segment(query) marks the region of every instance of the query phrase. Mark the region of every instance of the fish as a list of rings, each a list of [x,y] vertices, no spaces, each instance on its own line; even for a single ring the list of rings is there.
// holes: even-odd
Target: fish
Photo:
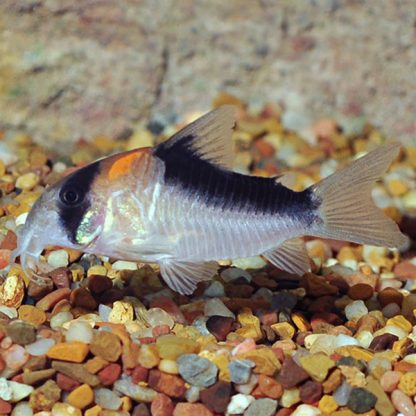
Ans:
[[[160,274],[171,289],[182,294],[191,294],[199,282],[211,279],[218,271],[218,261],[261,255],[273,265],[290,273],[301,275],[310,270],[310,259],[305,248],[304,235],[393,248],[403,246],[407,240],[395,222],[375,206],[370,191],[399,153],[400,143],[388,143],[372,151],[305,190],[296,192],[285,185],[285,176],[267,178],[247,175],[233,171],[232,133],[236,122],[235,109],[231,106],[223,106],[211,111],[185,127],[166,141],[154,147],[146,147],[111,155],[79,169],[47,188],[34,204],[18,237],[18,245],[13,254],[14,260],[20,255],[20,262],[25,269],[31,261],[37,263],[45,247],[55,245],[110,258],[140,262],[157,263],[160,267]]]

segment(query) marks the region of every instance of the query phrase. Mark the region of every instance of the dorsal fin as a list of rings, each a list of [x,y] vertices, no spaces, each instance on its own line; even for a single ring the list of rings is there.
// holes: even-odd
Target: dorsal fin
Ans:
[[[155,150],[156,155],[171,151],[190,152],[192,155],[224,168],[231,169],[233,165],[233,161],[234,157],[231,136],[235,123],[235,107],[228,105],[217,108],[201,117],[178,132],[165,142],[157,146]]]

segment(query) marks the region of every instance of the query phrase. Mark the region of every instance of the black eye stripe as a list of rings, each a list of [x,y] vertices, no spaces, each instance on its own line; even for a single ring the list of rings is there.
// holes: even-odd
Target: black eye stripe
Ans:
[[[66,179],[61,186],[61,189],[59,193],[59,211],[61,223],[65,229],[70,240],[76,244],[76,236],[77,230],[86,212],[89,208],[91,204],[88,194],[90,190],[95,178],[100,172],[100,166],[99,162],[95,162],[75,172]],[[72,203],[68,200],[65,200],[65,193],[70,191],[77,194],[78,200]]]

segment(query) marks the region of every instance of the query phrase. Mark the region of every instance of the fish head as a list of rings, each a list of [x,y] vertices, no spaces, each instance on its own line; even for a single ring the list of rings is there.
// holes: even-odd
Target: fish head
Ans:
[[[18,244],[16,249],[12,254],[12,261],[19,255],[22,268],[27,269],[30,263],[38,264],[38,259],[45,247],[54,245],[83,250],[99,235],[102,222],[102,213],[100,209],[100,204],[97,198],[105,199],[106,195],[95,192],[94,184],[100,173],[100,162],[95,162],[85,167],[81,168],[62,179],[47,189],[43,193],[35,203],[28,215],[25,223],[18,233]]]

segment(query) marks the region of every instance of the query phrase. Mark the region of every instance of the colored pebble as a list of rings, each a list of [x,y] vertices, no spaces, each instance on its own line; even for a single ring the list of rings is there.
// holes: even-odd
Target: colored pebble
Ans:
[[[84,384],[71,391],[66,400],[68,403],[76,408],[81,409],[81,410],[87,407],[93,403],[94,397],[94,393],[90,386],[86,384]]]
[[[374,395],[364,388],[352,388],[347,404],[347,407],[356,413],[364,413],[372,409],[376,403],[377,399],[375,395]]]
[[[72,362],[76,363],[80,363],[84,361],[89,351],[88,345],[84,343],[76,341],[71,342],[59,343],[54,345],[48,350],[47,355],[49,358],[59,360]]]
[[[93,336],[90,346],[91,353],[108,361],[113,362],[117,361],[122,351],[119,337],[111,332],[107,331],[96,331]]]
[[[217,366],[207,359],[199,356],[195,354],[184,354],[179,357],[177,361],[179,373],[187,383],[197,386],[204,387],[208,387],[215,383],[217,377],[218,371]]]
[[[263,399],[258,399],[252,402],[244,413],[244,416],[256,416],[261,415],[268,416],[272,416],[275,414],[278,402],[269,398],[261,398]]]

